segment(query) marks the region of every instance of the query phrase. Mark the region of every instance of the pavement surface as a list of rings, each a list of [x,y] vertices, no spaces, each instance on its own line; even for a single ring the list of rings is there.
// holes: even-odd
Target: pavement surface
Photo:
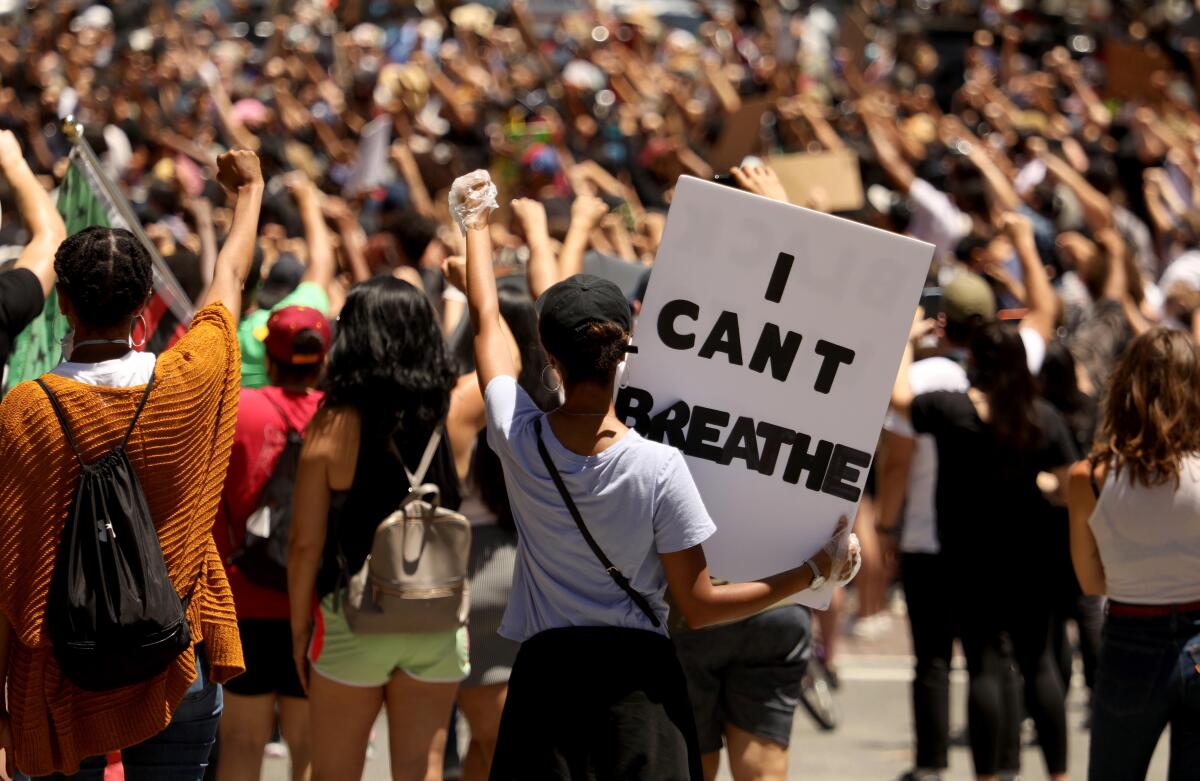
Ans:
[[[909,696],[912,668],[906,621],[902,615],[894,615],[879,636],[866,641],[845,635],[838,650],[841,687],[836,696],[841,712],[841,725],[833,732],[822,732],[801,708],[796,714],[791,745],[789,781],[894,781],[911,767],[912,726]],[[1070,729],[1070,778],[1074,781],[1086,780],[1088,733],[1085,727],[1085,694],[1078,675],[1071,692],[1068,714]],[[381,715],[364,780],[385,781],[389,778],[386,751],[386,725]],[[965,731],[966,676],[960,665],[952,675],[952,732]],[[952,749],[950,769],[944,781],[968,781],[972,779],[970,757],[964,740]],[[1022,781],[1045,781],[1048,777],[1037,746],[1027,745],[1022,758]],[[269,758],[264,763],[263,781],[288,781],[287,759]],[[1166,779],[1166,738],[1161,742],[1147,779]],[[733,781],[724,765],[717,781]]]

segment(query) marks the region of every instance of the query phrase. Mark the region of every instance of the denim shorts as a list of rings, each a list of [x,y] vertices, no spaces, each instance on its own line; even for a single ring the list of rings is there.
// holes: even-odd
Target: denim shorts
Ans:
[[[197,677],[174,712],[171,722],[157,735],[139,744],[120,750],[125,781],[200,781],[204,779],[211,752],[216,740],[218,725],[223,709],[222,687],[207,678],[202,660],[202,651],[197,651]],[[103,781],[107,764],[106,756],[86,758],[76,773],[71,775],[56,774],[37,777],[31,781]],[[17,779],[26,778],[19,773]]]
[[[722,749],[725,724],[731,724],[755,736],[788,747],[790,741],[794,712],[800,700],[801,683],[811,653],[811,615],[805,607],[789,605],[772,609],[740,621],[711,628],[681,632],[674,637],[677,652],[687,680],[702,753],[713,753]]]

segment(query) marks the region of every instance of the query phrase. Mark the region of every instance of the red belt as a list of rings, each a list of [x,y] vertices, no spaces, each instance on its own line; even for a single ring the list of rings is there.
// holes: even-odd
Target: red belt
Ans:
[[[1130,604],[1113,601],[1108,601],[1107,606],[1107,613],[1118,617],[1151,618],[1169,617],[1174,615],[1200,612],[1200,601],[1179,604],[1155,605]]]

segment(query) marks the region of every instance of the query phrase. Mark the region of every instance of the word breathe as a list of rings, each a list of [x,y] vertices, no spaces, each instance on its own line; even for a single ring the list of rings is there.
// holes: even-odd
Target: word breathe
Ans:
[[[782,480],[795,485],[807,473],[804,484],[807,488],[856,503],[862,491],[857,485],[871,461],[871,454],[848,446],[820,439],[813,448],[811,435],[742,415],[733,420],[729,412],[679,401],[653,415],[654,398],[647,390],[626,386],[619,391],[616,402],[617,416],[648,439],[674,446],[690,456],[727,466],[736,459],[744,462],[746,469],[771,477],[783,460]],[[791,447],[785,460],[780,459],[785,445]]]
[[[747,366],[750,370],[762,374],[769,368],[772,378],[782,382],[788,379],[803,340],[802,335],[793,331],[784,332],[774,323],[765,323],[759,334],[749,361],[745,363],[739,318],[736,312],[722,311],[712,325],[697,354],[700,358],[712,360],[717,353],[722,353],[731,365]],[[659,339],[668,348],[683,351],[695,349],[698,335],[681,329],[681,320],[700,321],[700,306],[688,299],[673,299],[660,309],[656,325]],[[817,341],[813,351],[822,358],[813,388],[824,395],[830,393],[839,368],[853,363],[855,354],[853,349],[822,339]],[[793,255],[780,252],[765,297],[768,301],[779,303],[794,261]]]

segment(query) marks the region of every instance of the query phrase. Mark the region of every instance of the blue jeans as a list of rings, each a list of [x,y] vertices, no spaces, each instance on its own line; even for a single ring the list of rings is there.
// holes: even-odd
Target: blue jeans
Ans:
[[[1089,758],[1089,781],[1131,781],[1144,778],[1162,731],[1170,724],[1169,781],[1195,780],[1200,764],[1200,635],[1200,612],[1157,618],[1107,617],[1103,631],[1094,697]]]
[[[126,781],[200,781],[204,778],[211,750],[216,740],[218,725],[223,708],[222,687],[206,678],[203,663],[197,663],[197,677],[177,708],[169,725],[153,737],[139,744],[121,750]],[[36,778],[31,781],[103,781],[106,758],[102,756],[84,759],[78,772],[72,775],[55,774]]]

